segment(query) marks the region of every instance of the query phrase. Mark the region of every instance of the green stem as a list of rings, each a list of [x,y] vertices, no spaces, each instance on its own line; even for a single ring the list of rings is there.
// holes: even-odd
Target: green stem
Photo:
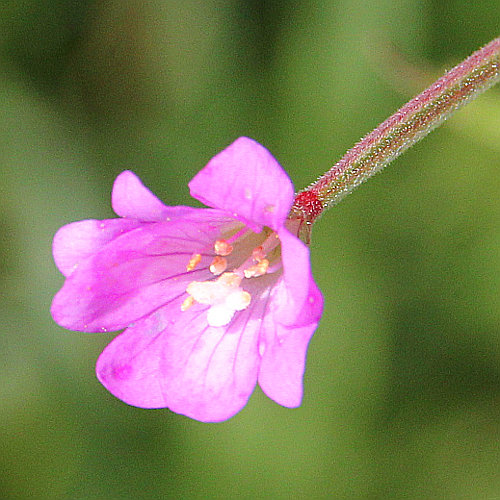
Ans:
[[[303,233],[309,233],[305,226],[310,226],[326,209],[336,204],[358,186],[439,125],[456,110],[496,83],[500,78],[500,38],[496,38],[443,76],[423,92],[414,98],[364,138],[345,154],[341,160],[315,182],[297,194],[289,218],[305,221]],[[303,239],[308,239],[306,234]]]

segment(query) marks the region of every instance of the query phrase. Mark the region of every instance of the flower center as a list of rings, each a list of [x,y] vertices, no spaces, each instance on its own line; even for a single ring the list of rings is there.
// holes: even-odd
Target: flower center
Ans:
[[[241,287],[245,280],[257,278],[276,271],[282,267],[280,259],[272,266],[269,259],[276,260],[275,251],[280,243],[277,234],[268,230],[263,234],[267,235],[260,245],[255,246],[247,240],[256,240],[247,236],[256,234],[244,229],[230,238],[216,240],[213,247],[214,256],[209,266],[210,271],[214,278],[204,281],[193,281],[185,288],[188,296],[181,305],[182,312],[188,309],[195,303],[209,305],[207,316],[208,325],[215,327],[228,325],[237,311],[242,311],[250,305],[252,298],[251,294]],[[199,265],[202,259],[201,254],[193,254],[186,267],[186,271],[192,271]],[[243,262],[228,273],[228,260]]]

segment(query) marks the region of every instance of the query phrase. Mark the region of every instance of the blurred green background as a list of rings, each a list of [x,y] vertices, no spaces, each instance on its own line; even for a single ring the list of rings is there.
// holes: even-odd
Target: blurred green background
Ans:
[[[500,87],[489,91],[324,216],[314,229],[312,249],[313,271],[325,295],[325,314],[309,349],[303,406],[295,411],[277,406],[257,389],[244,410],[225,424],[203,424],[167,411],[131,408],[113,397],[95,379],[93,364],[112,335],[69,332],[52,323],[49,311],[52,296],[64,282],[51,259],[51,237],[59,227],[73,220],[111,217],[110,192],[114,177],[124,169],[132,169],[168,204],[192,204],[186,183],[210,158],[240,135],[250,135],[270,149],[300,189],[330,167],[352,144],[449,68],[500,33],[499,0],[305,1],[233,1],[3,0],[0,10],[0,447],[0,499],[270,498],[275,499],[500,499]]]

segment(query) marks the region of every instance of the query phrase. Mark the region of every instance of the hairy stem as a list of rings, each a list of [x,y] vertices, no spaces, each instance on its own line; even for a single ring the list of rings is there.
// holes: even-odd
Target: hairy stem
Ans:
[[[297,194],[289,217],[301,219],[309,227],[325,209],[336,204],[354,189],[439,125],[453,112],[496,83],[500,78],[500,37],[491,42],[451,70],[420,94],[414,98],[365,137],[344,155],[341,160],[315,182]]]

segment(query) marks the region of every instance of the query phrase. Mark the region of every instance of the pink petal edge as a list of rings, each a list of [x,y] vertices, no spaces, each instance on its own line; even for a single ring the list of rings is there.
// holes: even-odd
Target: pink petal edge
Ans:
[[[209,206],[223,210],[246,223],[253,231],[260,232],[260,226],[267,226],[276,230],[283,225],[287,217],[293,201],[294,193],[293,186],[287,174],[268,150],[255,141],[246,137],[240,137],[225,149],[212,158],[206,166],[189,183],[190,192],[193,197]]]
[[[259,329],[245,328],[248,318],[242,316],[229,327],[212,328],[206,325],[204,308],[198,305],[180,315],[180,298],[178,303],[172,303],[146,318],[116,337],[105,349],[98,360],[96,370],[99,380],[114,395],[131,405],[148,408],[167,407],[173,411],[206,422],[220,422],[232,417],[244,407],[256,384],[258,368],[257,337]]]
[[[129,219],[109,219],[107,220],[86,220],[70,223],[60,228],[54,236],[53,245],[53,255],[55,263],[62,274],[67,277],[75,270],[79,263],[99,251],[105,246],[116,238],[127,232],[140,226],[142,222]]]
[[[131,171],[124,171],[117,176],[114,183],[112,193],[112,207],[116,214],[122,217],[132,219],[137,219],[144,222],[158,222],[188,215],[197,210],[191,207],[179,206],[167,206],[146,187],[135,173]]]

